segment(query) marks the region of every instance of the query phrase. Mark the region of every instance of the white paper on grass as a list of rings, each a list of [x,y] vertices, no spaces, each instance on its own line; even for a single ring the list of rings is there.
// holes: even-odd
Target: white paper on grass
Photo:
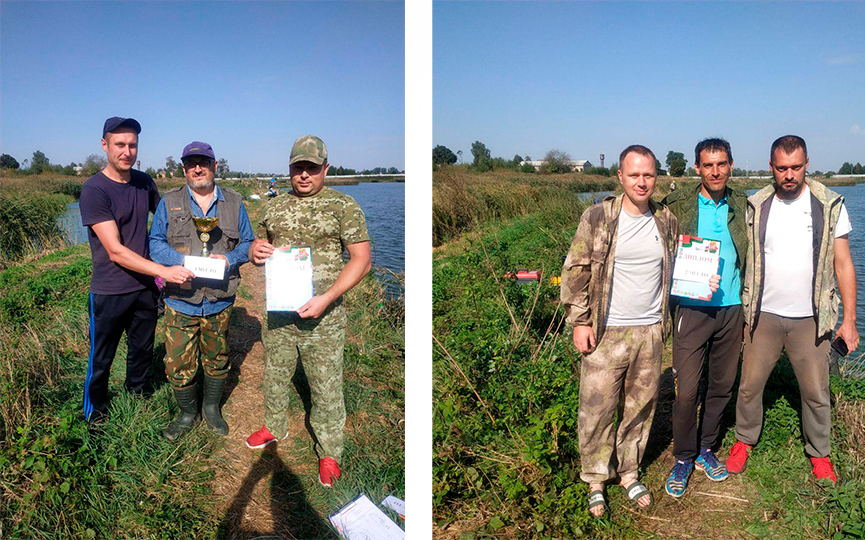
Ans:
[[[226,261],[220,258],[214,258],[194,256],[184,256],[184,262],[183,266],[193,272],[196,278],[200,278],[220,280],[224,279]]]
[[[313,297],[313,273],[311,247],[292,247],[276,248],[273,254],[265,262],[266,279],[266,302],[268,311],[296,311]]]
[[[405,532],[368,498],[363,493],[328,518],[343,537],[349,540],[405,540]]]
[[[403,500],[391,495],[389,495],[379,504],[394,511],[402,517],[405,518],[405,503]]]

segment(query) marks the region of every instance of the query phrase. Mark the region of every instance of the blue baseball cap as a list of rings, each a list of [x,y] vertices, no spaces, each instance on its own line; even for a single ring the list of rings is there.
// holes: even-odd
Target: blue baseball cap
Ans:
[[[181,159],[183,162],[187,157],[197,155],[208,157],[212,160],[215,160],[215,155],[212,148],[209,144],[199,141],[194,141],[184,147]]]
[[[102,138],[105,138],[106,133],[111,132],[122,126],[131,128],[135,130],[136,134],[140,134],[141,130],[141,126],[138,121],[132,118],[111,117],[105,121],[103,129]]]

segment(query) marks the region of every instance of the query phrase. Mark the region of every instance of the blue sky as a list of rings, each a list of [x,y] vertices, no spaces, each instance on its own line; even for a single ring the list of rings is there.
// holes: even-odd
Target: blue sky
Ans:
[[[633,142],[648,145],[664,163],[668,150],[683,152],[691,167],[695,143],[709,136],[722,136],[731,142],[736,167],[766,170],[771,141],[790,132],[806,138],[812,170],[837,170],[844,161],[865,163],[865,3],[678,2],[470,3],[433,2],[433,144],[463,151],[463,159],[471,160],[471,142],[481,140],[494,155],[510,159],[516,154],[540,160],[549,149],[565,150],[574,158],[599,163],[599,154],[604,153],[606,166],[618,160],[619,152]]]
[[[404,7],[401,2],[347,3],[291,2],[16,2],[5,0],[0,5],[0,148],[21,162],[39,149],[55,164],[81,163],[89,154],[103,155],[100,144],[103,121],[110,116],[135,117],[142,125],[139,156],[142,168],[163,166],[168,155],[178,159],[185,145],[195,139],[211,143],[218,158],[226,158],[232,170],[259,172],[285,172],[292,141],[303,134],[317,134],[327,143],[332,165],[356,168],[405,167],[404,76]]]

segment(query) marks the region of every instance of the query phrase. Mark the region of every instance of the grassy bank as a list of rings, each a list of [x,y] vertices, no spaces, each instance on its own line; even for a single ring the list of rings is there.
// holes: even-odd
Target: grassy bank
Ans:
[[[499,171],[480,174],[474,173],[463,167],[445,167],[433,173],[433,245],[437,246],[486,222],[510,218],[537,211],[550,203],[550,199],[561,197],[563,193],[572,194],[583,192],[605,191],[614,190],[618,183],[607,177],[577,174],[547,175],[530,174],[508,171]]]
[[[154,363],[149,376],[154,393],[146,400],[129,396],[123,391],[125,348],[122,342],[113,366],[109,386],[111,420],[100,429],[89,429],[80,412],[89,349],[87,300],[91,268],[89,248],[85,245],[63,249],[0,272],[0,427],[0,538],[233,538],[231,519],[217,510],[226,501],[215,498],[213,484],[217,472],[227,467],[220,454],[226,441],[204,429],[195,429],[173,444],[163,439],[160,432],[177,413],[175,401],[162,373],[164,349],[163,321],[157,327]],[[346,406],[350,421],[346,439],[345,478],[333,491],[319,488],[312,474],[301,479],[283,466],[271,481],[274,490],[284,490],[286,505],[302,505],[304,523],[293,529],[328,536],[332,534],[324,521],[329,514],[363,490],[377,501],[389,494],[404,496],[404,440],[401,435],[404,405],[404,300],[388,301],[381,286],[372,274],[345,296],[350,315],[345,358]],[[230,332],[236,341],[258,342],[260,324],[250,324],[246,309],[233,312]],[[295,444],[299,455],[311,453],[308,434],[298,432]],[[258,293],[246,281],[237,295],[247,300]],[[279,460],[263,455],[257,474]],[[264,205],[253,202],[247,206],[253,219]],[[243,491],[234,500],[245,501]]]
[[[744,474],[717,485],[695,474],[687,497],[677,501],[663,494],[663,483],[672,465],[670,419],[673,394],[669,343],[663,358],[660,400],[642,470],[645,483],[655,492],[656,508],[645,517],[631,509],[620,489],[610,487],[612,518],[608,521],[592,521],[586,509],[587,486],[579,481],[580,461],[577,432],[580,359],[563,324],[557,289],[547,278],[558,275],[582,208],[570,188],[561,188],[556,195],[539,201],[536,210],[504,219],[484,219],[470,232],[436,249],[433,272],[434,430],[433,482],[435,535],[441,538],[527,537],[538,538],[860,538],[865,527],[865,471],[862,448],[865,431],[860,414],[865,406],[865,382],[832,381],[836,402],[833,412],[833,459],[842,484],[829,487],[812,482],[799,428],[800,398],[790,364],[782,358],[765,391],[765,430]],[[520,285],[501,276],[517,267],[543,271],[543,282]],[[725,455],[733,443],[735,397],[726,410],[723,426],[726,437],[719,455]],[[553,201],[571,201],[569,210]]]

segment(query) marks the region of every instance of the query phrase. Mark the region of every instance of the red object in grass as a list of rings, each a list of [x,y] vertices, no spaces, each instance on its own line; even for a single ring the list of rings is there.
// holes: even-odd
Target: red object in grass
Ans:
[[[511,278],[516,279],[518,283],[524,283],[532,281],[540,281],[540,271],[529,271],[525,269],[519,269],[515,272],[508,272],[503,276],[506,278]]]

